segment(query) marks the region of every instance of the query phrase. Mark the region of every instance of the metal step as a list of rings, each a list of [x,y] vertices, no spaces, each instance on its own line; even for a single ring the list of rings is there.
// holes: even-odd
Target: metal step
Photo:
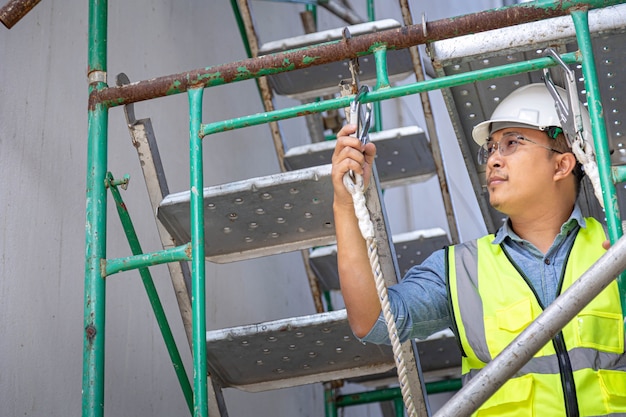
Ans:
[[[438,76],[460,74],[468,71],[528,60],[545,56],[544,48],[551,47],[561,52],[569,52],[578,50],[572,18],[566,16],[435,42],[429,45],[430,53]],[[611,156],[612,164],[626,164],[625,125],[626,103],[619,95],[626,85],[626,73],[624,69],[626,62],[622,46],[626,41],[626,5],[623,4],[589,11],[589,24],[593,39],[593,46],[604,113],[611,149],[615,150]],[[542,72],[538,71],[482,81],[442,90],[462,150],[468,163],[469,174],[474,177],[473,184],[490,233],[502,224],[504,215],[490,208],[484,184],[484,168],[475,165],[477,146],[471,138],[471,131],[476,124],[488,118],[502,98],[523,85],[534,82],[542,82]],[[600,219],[604,216],[591,191],[587,192],[583,188],[583,211]],[[585,89],[580,67],[572,67],[577,74],[579,98],[586,103]],[[620,200],[626,199],[623,187],[618,187]],[[554,71],[553,79],[560,80],[561,74]]]
[[[392,236],[400,273],[402,277],[413,266],[419,264],[434,251],[442,248],[450,244],[447,234],[442,228],[433,228],[431,229],[415,231]],[[316,274],[321,284],[322,290],[340,290],[337,263],[337,249],[336,245],[329,246],[316,248],[311,251],[309,260],[311,267]]]
[[[333,190],[330,177],[331,165],[305,169],[204,188],[205,255],[208,260],[218,263],[230,262],[304,249],[315,246],[332,244],[335,240],[335,233],[332,209]],[[157,209],[157,216],[176,241],[181,243],[190,241],[190,193],[187,191],[166,196]]]
[[[236,261],[332,244],[336,241],[332,208],[333,191],[330,176],[331,167],[329,163],[336,141],[328,141],[291,149],[286,155],[285,164],[294,171],[204,188],[205,224],[205,256],[212,262],[223,263]],[[424,132],[417,125],[375,133],[370,138],[377,143],[378,153],[376,164],[379,177],[384,179],[383,188],[422,181],[434,176],[434,164]],[[179,245],[190,241],[190,221],[189,191],[167,195],[161,202],[157,210],[157,217]]]
[[[340,81],[351,77],[347,61],[339,61],[330,63],[268,76],[268,80],[277,94],[283,95],[302,100],[338,93]],[[260,46],[259,55],[265,55],[342,39],[343,27],[270,42]],[[393,82],[401,80],[413,73],[413,66],[408,49],[387,51],[387,61],[389,80]],[[377,21],[348,26],[351,36],[355,37],[364,34],[401,27],[398,21],[391,19]],[[361,83],[372,84],[376,83],[376,74],[375,63],[373,55],[366,55],[359,58],[359,78]]]
[[[391,346],[363,343],[354,337],[349,327],[345,310],[337,311],[211,331],[207,332],[207,361],[213,377],[218,377],[225,387],[231,387],[250,392],[257,392],[313,383],[378,375],[382,378],[396,371]],[[431,372],[439,377],[460,377],[460,355],[456,341],[451,332],[444,332],[416,344],[423,357],[424,372]]]
[[[377,150],[376,164],[381,184],[385,188],[411,183],[422,182],[435,175],[435,166],[428,140],[423,130],[416,125],[370,133],[370,140],[376,144]],[[290,149],[285,153],[285,166],[290,170],[300,169],[330,163],[336,140],[310,144]]]

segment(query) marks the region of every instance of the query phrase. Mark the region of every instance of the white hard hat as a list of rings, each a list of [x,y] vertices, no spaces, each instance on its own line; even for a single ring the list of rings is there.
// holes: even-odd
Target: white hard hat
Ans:
[[[555,101],[546,87],[543,83],[534,83],[522,87],[514,91],[497,106],[492,115],[491,119],[478,124],[472,131],[472,136],[477,145],[482,145],[494,131],[509,127],[523,127],[532,128],[544,131],[552,127],[563,127],[556,110]],[[585,139],[590,138],[591,127],[589,115],[586,108],[579,101],[579,105],[583,123],[583,135]],[[561,97],[567,104],[567,92],[562,88],[555,87]]]

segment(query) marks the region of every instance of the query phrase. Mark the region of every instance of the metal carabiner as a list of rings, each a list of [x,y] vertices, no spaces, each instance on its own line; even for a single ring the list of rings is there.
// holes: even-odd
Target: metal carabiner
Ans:
[[[356,136],[364,146],[369,140],[369,131],[371,123],[372,109],[372,103],[361,103],[362,96],[370,91],[370,88],[366,85],[362,85],[356,95],[354,100],[350,105],[350,123],[353,123],[357,125]]]
[[[581,111],[578,105],[579,102],[574,71],[568,67],[557,52],[551,48],[546,49],[547,55],[557,62],[565,74],[565,78],[568,103],[566,104],[561,96],[558,92],[550,74],[549,69],[544,68],[543,72],[544,76],[544,82],[555,102],[556,111],[566,138],[570,146],[575,142],[577,137],[582,134],[583,127]]]

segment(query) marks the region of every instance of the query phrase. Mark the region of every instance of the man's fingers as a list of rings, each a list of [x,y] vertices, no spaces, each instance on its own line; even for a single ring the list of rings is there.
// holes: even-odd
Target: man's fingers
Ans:
[[[346,124],[341,128],[337,134],[338,139],[340,137],[349,136],[356,132],[356,125],[354,124]]]

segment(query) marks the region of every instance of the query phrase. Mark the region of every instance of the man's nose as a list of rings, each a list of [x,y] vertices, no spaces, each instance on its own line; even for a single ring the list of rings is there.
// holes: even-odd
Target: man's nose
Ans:
[[[499,147],[496,147],[493,153],[488,157],[487,164],[488,166],[499,167],[502,165],[503,158],[500,152],[500,151]]]

